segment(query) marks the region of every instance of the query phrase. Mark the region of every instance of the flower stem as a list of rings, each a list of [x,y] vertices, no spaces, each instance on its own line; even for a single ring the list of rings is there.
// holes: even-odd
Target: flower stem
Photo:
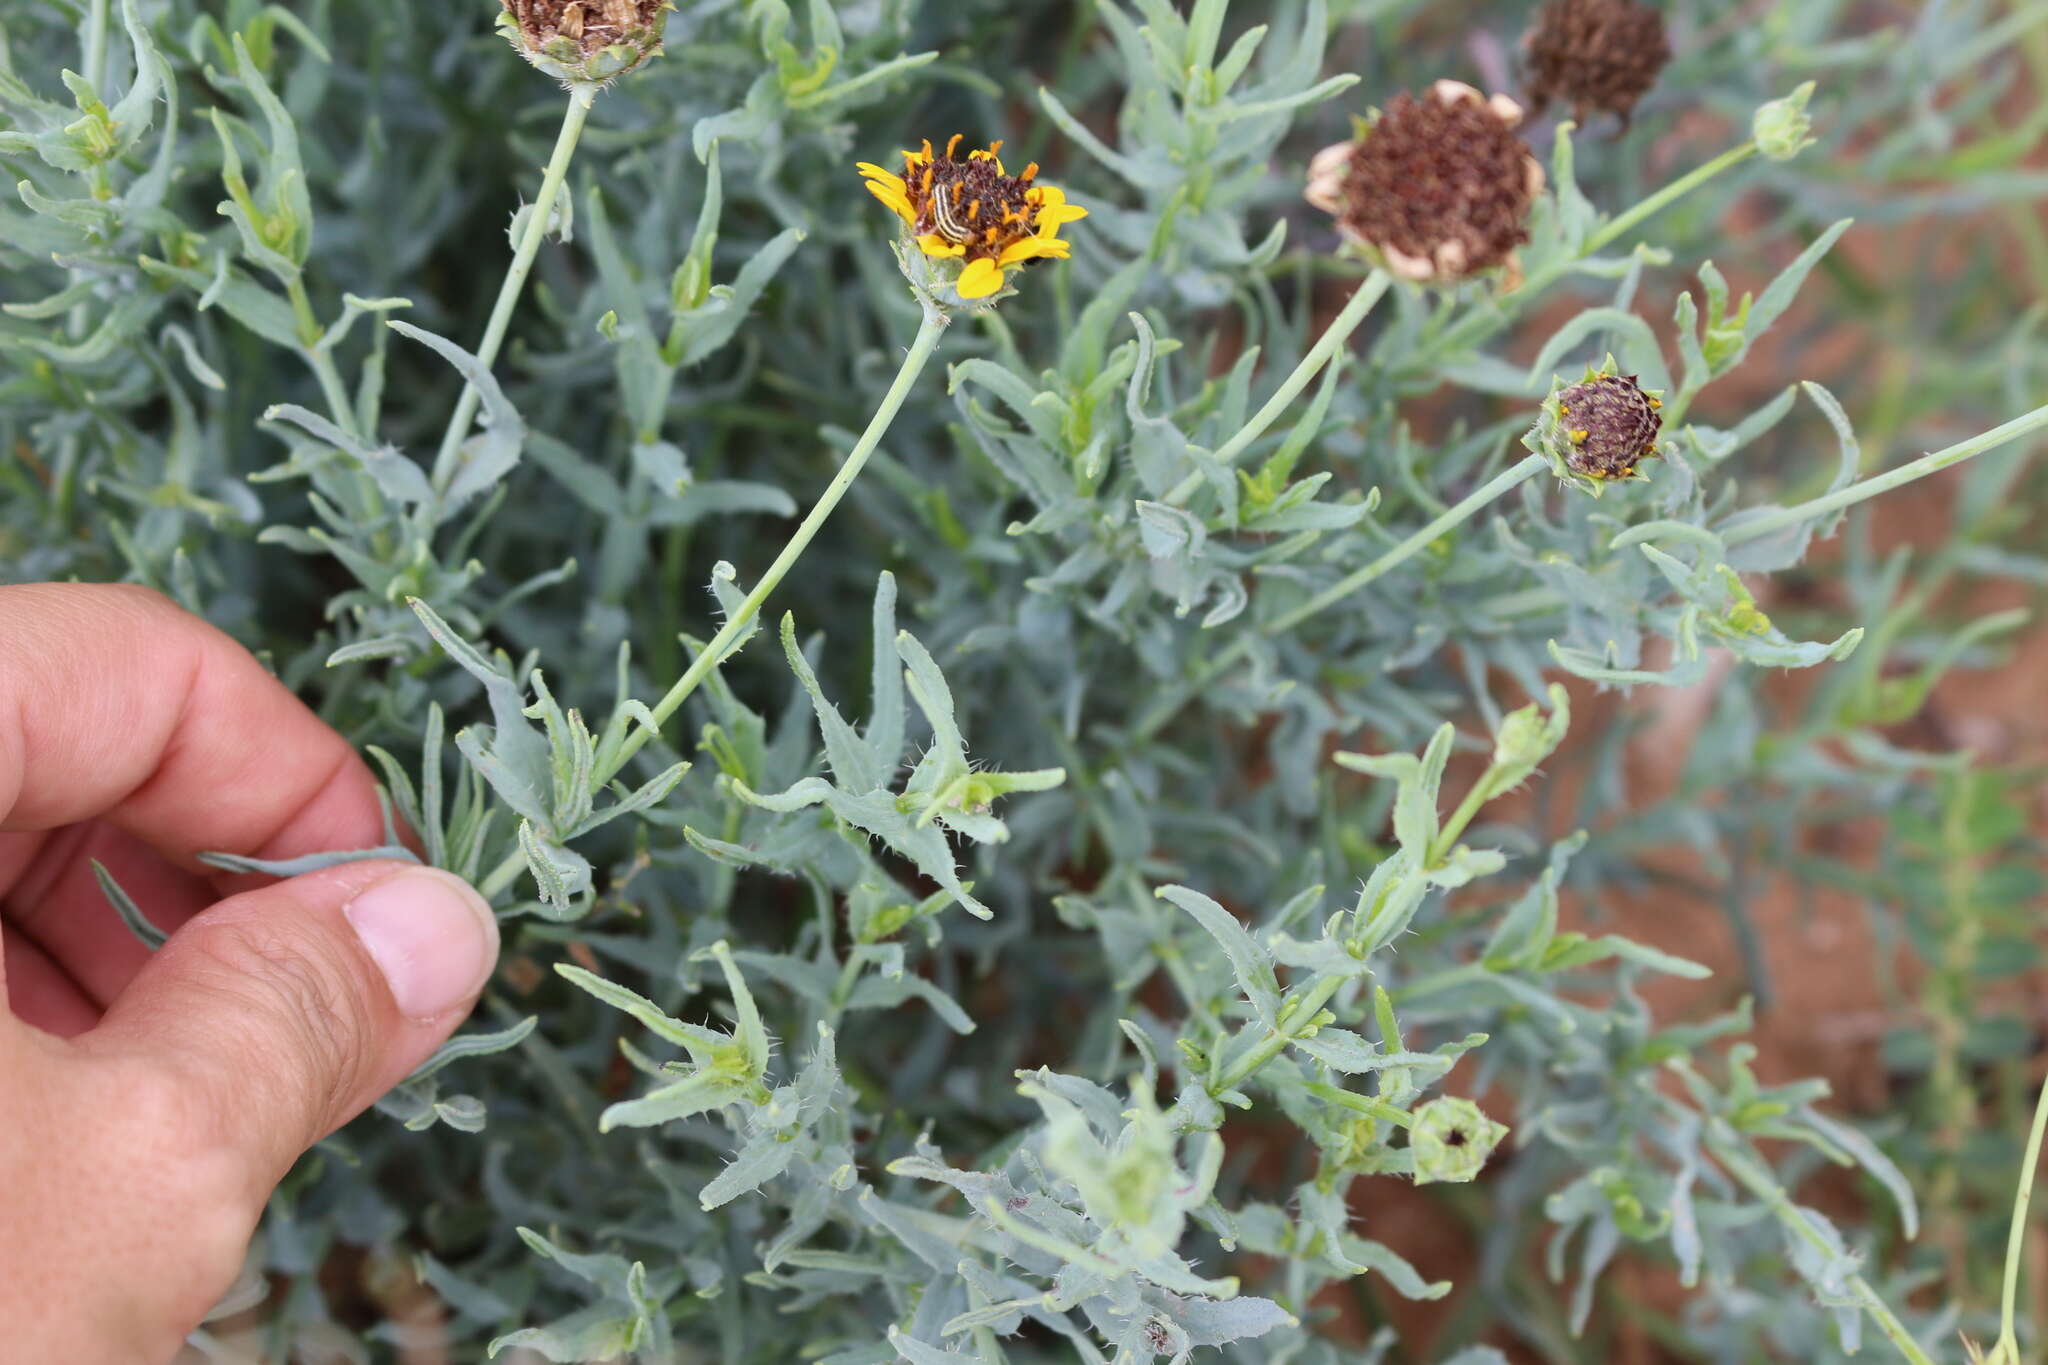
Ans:
[[[554,208],[596,94],[596,88],[581,83],[570,90],[567,110],[541,187],[475,356],[486,371],[494,365],[537,255],[551,224]],[[474,421],[482,398],[475,386],[466,384],[436,455],[433,480],[435,488],[445,488],[454,471],[456,456]]]
[[[2048,424],[2048,404],[1988,431],[1828,494],[1792,506],[1780,508],[1731,528],[1724,536],[1724,543],[1732,545],[1754,540],[1853,505],[1996,448]]]
[[[1309,617],[1333,606],[1410,558],[1447,531],[1463,523],[1482,508],[1550,466],[1547,457],[1533,453],[1477,489],[1378,558],[1260,628],[1265,635],[1283,634]]]
[[[1836,1256],[1838,1250],[1822,1237],[1771,1174],[1726,1142],[1709,1139],[1708,1148],[1727,1171],[1768,1206],[1781,1225],[1824,1256]],[[1910,1365],[1934,1365],[1933,1361],[1915,1341],[1905,1327],[1862,1275],[1851,1275],[1847,1283],[1862,1308]]]
[[[1473,784],[1451,816],[1443,825],[1428,851],[1427,866],[1431,868],[1439,867],[1480,810],[1493,797],[1492,785],[1495,769],[1490,765],[1482,777]]]
[[[1554,261],[1502,295],[1496,307],[1473,309],[1422,348],[1412,362],[1418,364],[1447,355],[1459,355],[1508,323],[1515,308],[1570,273],[1582,260],[1610,244],[1672,203],[1755,154],[1758,149],[1753,139],[1727,150],[1648,196],[1594,230],[1571,257]]]
[[[680,678],[651,710],[657,728],[682,705],[758,615],[760,608],[792,568],[856,480],[896,416],[913,385],[932,354],[949,320],[944,311],[927,311],[924,321],[898,372],[867,427],[833,479],[760,580]],[[612,766],[614,772],[653,737],[655,729],[641,728],[629,734]]]
[[[1747,159],[1759,150],[1753,139],[1729,149],[1661,188],[1607,222],[1587,238],[1581,249],[1581,255],[1590,255],[1608,245],[1673,202]]]
[[[1392,279],[1384,269],[1376,269],[1361,282],[1343,308],[1272,396],[1235,436],[1214,452],[1214,460],[1225,468],[1233,464],[1255,440],[1277,420],[1340,349],[1389,288]],[[1198,472],[1190,474],[1166,494],[1164,501],[1171,505],[1182,505],[1200,486],[1203,476]]]
[[[1259,627],[1258,635],[1279,635],[1340,601],[1395,568],[1449,530],[1468,519],[1481,508],[1549,466],[1546,457],[1532,454],[1502,473],[1371,562],[1300,605]],[[1167,693],[1140,720],[1126,743],[1137,744],[1157,733],[1189,701],[1250,652],[1255,637],[1248,632]]]
[[[102,100],[107,97],[103,87],[105,82],[109,32],[108,12],[110,0],[91,0],[85,37],[84,76]]]
[[[806,550],[858,477],[901,408],[915,382],[935,350],[949,320],[943,311],[929,311],[895,378],[861,437],[821,496],[750,593],[660,701],[651,708],[653,724],[629,732],[612,761],[594,775],[594,786],[608,781],[658,732],[658,728],[690,697],[757,617],[762,606]],[[511,886],[524,862],[516,848],[479,886],[488,900]]]
[[[1298,1034],[1298,1030],[1316,1016],[1343,984],[1343,977],[1325,976],[1318,980],[1288,1008],[1284,1009],[1273,1030],[1218,1078],[1211,1090],[1212,1095],[1236,1088],[1286,1047]]]
[[[2003,1277],[2000,1336],[1991,1358],[1996,1361],[2020,1361],[2020,1356],[2015,1327],[2016,1300],[2023,1255],[2028,1213],[2045,1131],[2048,1131],[2048,1081],[2044,1081],[2036,1107],[2021,1167],[2009,1230]]]

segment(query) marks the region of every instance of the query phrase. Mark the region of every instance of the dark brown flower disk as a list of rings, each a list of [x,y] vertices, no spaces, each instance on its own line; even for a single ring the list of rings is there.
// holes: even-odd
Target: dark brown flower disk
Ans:
[[[1660,12],[1634,0],[1547,0],[1524,40],[1530,72],[1528,92],[1535,112],[1540,112],[1552,98],[1569,101],[1582,121],[1590,109],[1616,114],[1626,127],[1636,102],[1648,91],[1671,55]]]
[[[1560,418],[1568,443],[1567,465],[1581,475],[1608,480],[1626,478],[1643,458],[1652,454],[1661,425],[1657,402],[1643,391],[1634,376],[1603,375],[1566,388],[1558,397]]]
[[[527,42],[537,46],[559,36],[577,41],[585,53],[594,53],[626,39],[628,35],[645,29],[657,20],[665,0],[502,0],[507,12],[517,21]]]
[[[1532,178],[1530,151],[1502,116],[1474,93],[1471,99],[1443,99],[1434,91],[1420,100],[1404,93],[1396,96],[1352,150],[1338,205],[1340,224],[1362,241],[1437,265],[1443,274],[1455,276],[1501,266],[1528,237],[1525,225],[1541,178]]]

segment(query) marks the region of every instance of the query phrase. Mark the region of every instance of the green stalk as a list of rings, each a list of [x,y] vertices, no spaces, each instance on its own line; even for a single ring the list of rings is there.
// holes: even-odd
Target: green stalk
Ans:
[[[1745,543],[1853,505],[1996,448],[2048,424],[2048,404],[1988,431],[1833,492],[1743,523],[1726,533],[1723,540],[1730,545]]]
[[[86,30],[84,58],[84,76],[101,99],[105,99],[104,84],[106,77],[109,31],[109,0],[91,0]]]
[[[934,352],[949,320],[945,312],[930,309],[896,376],[867,427],[833,479],[760,580],[667,693],[651,709],[653,724],[630,731],[613,760],[593,776],[595,786],[609,781],[658,731],[660,726],[680,708],[757,617],[762,606],[791,570],[852,486],[897,415],[914,384]],[[488,900],[510,887],[523,865],[523,857],[516,849],[499,864],[479,887]]]
[[[1709,1139],[1709,1149],[1724,1168],[1771,1209],[1781,1225],[1826,1257],[1836,1252],[1812,1226],[1772,1175],[1725,1142]],[[1847,1283],[1860,1299],[1860,1306],[1910,1365],[1935,1365],[1865,1278],[1856,1274]]]
[[[1482,777],[1474,783],[1452,815],[1441,827],[1428,852],[1427,865],[1432,868],[1440,866],[1476,815],[1495,794],[1490,786],[1496,770],[1490,765]]]
[[[1340,349],[1389,288],[1392,279],[1384,269],[1374,269],[1356,289],[1344,307],[1276,391],[1240,431],[1213,454],[1217,463],[1227,468],[1240,458],[1246,449],[1277,420]],[[1180,506],[1200,487],[1203,477],[1200,472],[1191,473],[1165,495],[1165,503]]]
[[[1347,597],[1392,570],[1501,495],[1550,466],[1543,455],[1531,454],[1457,503],[1378,558],[1302,604],[1259,627],[1258,635],[1277,636]],[[1193,697],[1251,652],[1253,635],[1241,635],[1236,643],[1201,666],[1194,675],[1169,691],[1141,720],[1131,734],[1130,743],[1142,742],[1158,732]]]
[[[1261,627],[1262,634],[1279,635],[1344,599],[1396,567],[1448,531],[1464,522],[1486,505],[1550,467],[1548,458],[1540,454],[1531,454],[1467,496],[1375,560]]]
[[[1531,276],[1500,298],[1501,308],[1473,310],[1425,346],[1417,361],[1461,353],[1510,320],[1508,306],[1521,304],[1568,274],[1580,261],[1612,243],[1644,221],[1717,176],[1753,156],[1759,149],[1752,139],[1726,151],[1656,191],[1601,226],[1588,237],[1573,257],[1554,262]]]
[[[869,424],[828,487],[750,593],[686,671],[651,710],[656,728],[673,715],[758,615],[759,610],[808,547],[852,485],[879,444],[936,347],[949,319],[945,313],[930,309],[893,382]],[[643,727],[629,734],[611,768],[613,774],[653,737],[657,730]]]
[[[1210,1093],[1215,1094],[1234,1089],[1284,1049],[1298,1035],[1298,1029],[1319,1013],[1343,983],[1341,977],[1327,976],[1318,980],[1302,995],[1285,1007],[1273,1030],[1219,1077]]]
[[[553,211],[597,91],[589,84],[577,84],[570,90],[567,110],[536,201],[475,356],[486,371],[495,363],[525,285],[553,217]],[[473,385],[466,385],[446,430],[434,464],[433,481],[435,488],[445,488],[455,472],[455,461],[477,415],[482,395]]]
[[[355,411],[331,352],[318,345],[326,332],[315,314],[302,280],[296,276],[287,282],[287,294],[293,312],[300,344],[299,352],[315,375],[335,423],[345,432],[359,437]]]
[[[2001,1332],[1991,1357],[1991,1361],[2016,1363],[2021,1360],[2015,1326],[2016,1304],[2019,1277],[2022,1264],[2028,1213],[2045,1131],[2048,1131],[2048,1082],[2044,1082],[2038,1099],[2020,1172],[2009,1231],[2003,1278],[2001,1313]]]
[[[1742,163],[1758,151],[1756,141],[1750,140],[1728,150],[1666,185],[1604,224],[1587,238],[1581,250],[1581,255],[1590,255],[1610,244],[1667,206],[1731,168]]]

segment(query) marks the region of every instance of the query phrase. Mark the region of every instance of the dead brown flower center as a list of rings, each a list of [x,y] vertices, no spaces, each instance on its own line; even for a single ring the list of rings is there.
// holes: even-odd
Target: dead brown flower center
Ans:
[[[1037,170],[1035,162],[1015,177],[1004,172],[996,155],[1002,144],[994,144],[986,155],[955,156],[961,139],[955,138],[945,151],[924,162],[908,164],[905,171],[906,193],[916,214],[915,233],[936,235],[966,248],[969,256],[998,254],[1004,246],[1033,234],[1037,210],[1027,197]]]
[[[602,50],[653,24],[662,8],[662,0],[503,0],[506,10],[517,21],[526,40],[535,47],[561,36],[577,42],[586,55]]]
[[[1495,111],[1478,100],[1416,99],[1404,93],[1392,100],[1374,126],[1353,148],[1342,193],[1341,222],[1361,240],[1425,260],[1435,260],[1447,242],[1461,246],[1465,272],[1501,265],[1528,237],[1524,224],[1533,202],[1528,148]]]
[[[1525,40],[1530,74],[1529,93],[1537,110],[1554,98],[1570,101],[1581,119],[1590,109],[1614,113],[1626,124],[1637,101],[1648,91],[1671,54],[1660,12],[1635,0],[1549,0],[1538,14]]]
[[[1559,394],[1559,414],[1572,447],[1567,458],[1571,467],[1583,474],[1609,479],[1626,477],[1652,451],[1662,423],[1655,404],[1632,376],[1605,375],[1571,386]]]

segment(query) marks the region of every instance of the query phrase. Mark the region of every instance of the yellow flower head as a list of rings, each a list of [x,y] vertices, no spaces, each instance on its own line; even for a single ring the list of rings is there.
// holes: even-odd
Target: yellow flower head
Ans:
[[[903,152],[904,170],[901,176],[872,163],[857,164],[869,190],[902,218],[917,247],[929,258],[963,261],[954,289],[964,300],[982,299],[998,293],[1007,282],[1007,272],[1036,258],[1065,259],[1071,245],[1058,235],[1063,225],[1086,216],[1089,210],[1068,202],[1060,188],[1035,183],[1039,167],[1033,162],[1017,175],[1009,175],[999,157],[1002,142],[958,156],[962,136],[955,134],[940,155],[926,139],[919,150]]]

